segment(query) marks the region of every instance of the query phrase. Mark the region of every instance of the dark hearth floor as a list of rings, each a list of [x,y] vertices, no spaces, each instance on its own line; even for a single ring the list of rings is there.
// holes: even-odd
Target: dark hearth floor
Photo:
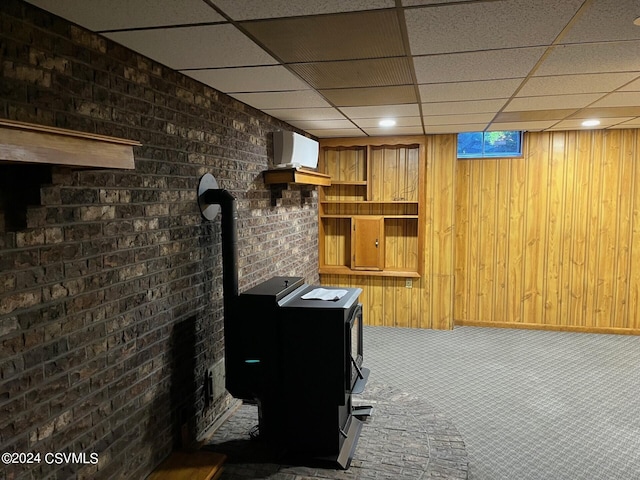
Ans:
[[[249,433],[257,423],[257,406],[244,405],[218,430],[205,449],[228,454],[221,480],[270,479],[275,480],[340,479],[391,479],[395,480],[466,479],[468,466],[465,445],[455,426],[446,418],[422,400],[382,384],[370,382],[362,395],[354,396],[354,405],[370,405],[374,407],[372,416],[363,426],[350,469],[344,470],[306,465],[300,466],[281,463],[267,452],[267,447],[256,440],[251,439]]]

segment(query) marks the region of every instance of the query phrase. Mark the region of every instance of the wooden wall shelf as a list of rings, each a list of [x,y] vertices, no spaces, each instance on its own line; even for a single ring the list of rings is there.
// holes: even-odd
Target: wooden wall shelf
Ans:
[[[133,150],[133,146],[141,146],[140,142],[130,140],[51,127],[0,119],[0,162],[14,162],[48,164],[63,165],[77,167],[135,169]]]
[[[267,185],[278,184],[288,184],[288,183],[309,185],[326,186],[331,186],[331,176],[317,172],[316,171],[292,167],[293,168],[277,169],[272,169],[263,172],[264,178],[264,183]]]
[[[420,278],[422,276],[419,272],[411,270],[393,270],[389,269],[379,270],[358,270],[343,266],[325,266],[319,268],[319,274],[344,275],[356,275],[367,276],[390,277]]]
[[[423,258],[424,206],[423,193],[425,161],[425,145],[423,137],[383,137],[377,138],[331,139],[320,141],[319,170],[331,176],[332,184],[319,190],[319,274],[325,274],[419,278],[422,274]]]

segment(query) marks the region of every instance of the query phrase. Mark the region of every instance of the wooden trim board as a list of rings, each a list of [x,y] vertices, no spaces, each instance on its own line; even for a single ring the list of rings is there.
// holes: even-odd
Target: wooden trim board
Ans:
[[[285,169],[278,169],[268,170],[263,172],[265,185],[289,183],[314,185],[329,186],[331,185],[331,176],[314,171],[294,168],[289,168]]]
[[[542,324],[530,323],[500,322],[464,320],[463,320],[455,320],[454,321],[454,326],[467,326],[488,327],[499,328],[526,329],[556,331],[589,333],[610,334],[635,335],[640,335],[640,329],[634,329],[610,327],[596,327],[561,325]]]
[[[140,142],[93,134],[88,134],[73,131],[6,120],[0,120],[0,161],[64,165],[80,167],[135,169],[133,150],[133,146],[140,146]]]
[[[226,459],[226,455],[207,451],[200,450],[196,451],[175,451],[157,468],[147,478],[147,480],[216,480],[221,476],[223,468],[222,467]]]

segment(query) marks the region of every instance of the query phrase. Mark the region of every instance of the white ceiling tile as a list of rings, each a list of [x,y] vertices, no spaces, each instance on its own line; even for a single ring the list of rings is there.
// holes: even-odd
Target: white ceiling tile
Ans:
[[[379,127],[370,127],[364,128],[365,132],[370,136],[379,136],[402,135],[422,135],[423,131],[422,126],[396,126],[387,128]]]
[[[534,48],[525,48],[435,55],[413,57],[417,80],[419,84],[432,83],[440,83],[475,80],[489,80],[526,77],[546,50],[543,46]]]
[[[474,132],[483,131],[488,126],[485,122],[480,124],[466,124],[460,125],[456,124],[452,125],[435,125],[425,126],[426,134],[445,134],[449,133],[470,132]]]
[[[272,65],[278,63],[274,59],[233,26],[228,24],[202,26],[118,32],[104,34],[109,38],[151,58],[173,69],[190,69],[256,65]]]
[[[619,91],[640,91],[640,78],[635,79],[637,80],[631,82],[627,85],[623,87],[620,88]]]
[[[290,120],[287,122],[298,128],[305,130],[334,129],[345,129],[354,128],[354,124],[350,121],[345,119],[331,120],[317,120]]]
[[[534,76],[564,75],[569,74],[600,73],[629,72],[640,72],[640,41],[631,41],[629,42],[618,42],[594,44],[562,45],[555,46],[536,71]]]
[[[361,137],[366,136],[362,130],[355,128],[350,129],[314,129],[306,130],[309,134],[313,135],[318,138],[324,138],[347,137]]]
[[[242,20],[299,16],[316,15],[375,9],[390,8],[395,7],[395,0],[351,0],[347,2],[343,0],[303,1],[279,0],[246,0],[242,1],[234,0],[212,0],[214,4],[235,20]]]
[[[633,119],[631,117],[617,117],[613,118],[600,118],[601,123],[596,127],[586,127],[582,126],[583,119],[571,119],[560,121],[549,130],[586,130],[598,128],[598,129],[611,127],[625,122]]]
[[[495,113],[484,113],[480,114],[458,115],[445,115],[425,116],[423,117],[424,125],[427,126],[443,124],[449,125],[464,124],[473,124],[488,123],[495,117]]]
[[[640,8],[637,0],[600,0],[590,2],[585,12],[581,15],[562,39],[562,43],[603,42],[622,40],[640,40],[640,28],[633,24],[633,20],[640,15]]]
[[[507,111],[501,111],[494,120],[494,122],[505,123],[510,123],[530,121],[558,121],[569,117],[580,111],[585,111],[577,108],[570,108],[568,109],[531,110],[505,112]]]
[[[602,97],[602,94],[579,94],[577,95],[556,95],[529,97],[519,97],[512,99],[508,105],[504,109],[505,112],[516,111],[539,110],[569,109],[576,108],[584,108]]]
[[[419,108],[417,104],[406,104],[402,105],[391,105],[373,106],[351,107],[344,107],[340,109],[347,117],[356,119],[361,118],[375,118],[413,116],[419,116]]]
[[[416,100],[416,95],[415,88],[411,85],[399,85],[395,86],[372,87],[360,88],[323,89],[319,91],[326,99],[334,105],[342,108],[387,105],[410,104],[415,104]]]
[[[624,122],[623,122],[611,128],[640,128],[640,117],[636,117]]]
[[[203,83],[226,93],[299,90],[312,89],[309,85],[290,72],[284,66],[274,66],[243,67],[216,69],[188,70],[183,73]]]
[[[535,131],[539,131],[547,129],[554,125],[558,121],[550,120],[546,120],[544,121],[536,121],[514,122],[496,123],[492,123],[487,130],[490,131],[503,131],[514,130]]]
[[[459,3],[461,0],[402,0],[402,5],[406,7],[409,6],[415,6],[434,5],[450,3]],[[468,0],[468,3],[472,3],[474,1],[485,1],[483,0]]]
[[[528,79],[517,95],[520,97],[550,95],[560,95],[582,93],[589,93],[608,92],[617,88],[629,82],[638,75],[636,73],[601,73],[597,74],[586,74],[559,76],[533,77]]]
[[[285,108],[265,109],[264,112],[274,117],[285,121],[300,120],[329,120],[342,119],[346,118],[336,109],[331,107],[329,108]]]
[[[628,117],[633,117],[640,116],[640,106],[623,106],[619,107],[592,107],[581,109],[575,112],[571,117],[572,118],[590,119],[595,118],[600,119],[605,118]]]
[[[218,22],[225,22],[225,18],[201,0],[94,0],[26,0],[33,4],[94,31],[99,31],[132,28],[141,28],[199,23]]]
[[[261,110],[279,108],[286,108],[329,107],[330,105],[318,94],[314,91],[310,90],[303,91],[277,92],[243,93],[235,94],[231,94],[231,96],[245,103]]]
[[[640,106],[640,91],[626,91],[624,92],[614,92],[603,98],[593,105],[594,108],[607,107]]]
[[[392,118],[396,121],[396,127],[413,127],[417,126],[421,127],[422,125],[421,117],[417,116],[413,117],[396,117]],[[360,127],[364,128],[368,128],[379,127],[379,123],[382,117],[376,118],[363,118],[353,119],[353,122]]]
[[[503,0],[490,2],[462,3],[430,7],[406,9],[405,14],[411,53],[415,55],[452,52],[472,51],[531,46],[550,45],[583,2],[583,0],[540,0],[533,2],[529,0]]]
[[[502,79],[504,80],[486,81],[478,81],[454,83],[419,85],[419,89],[422,102],[426,103],[430,102],[453,101],[479,100],[492,99],[507,99],[511,97],[521,83],[523,79]]]
[[[423,115],[440,115],[457,114],[492,113],[498,112],[503,107],[506,102],[505,98],[495,100],[460,101],[423,103],[422,108]]]

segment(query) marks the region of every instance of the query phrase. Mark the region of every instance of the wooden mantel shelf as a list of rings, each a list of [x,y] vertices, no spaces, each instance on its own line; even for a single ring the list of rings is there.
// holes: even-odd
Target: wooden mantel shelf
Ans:
[[[141,146],[139,142],[119,138],[81,132],[8,120],[0,119],[0,162],[15,162],[49,164],[83,167],[129,169],[135,169],[133,150],[133,146]]]
[[[264,178],[265,185],[290,183],[325,186],[331,186],[331,176],[312,170],[292,167],[293,168],[284,168],[268,170],[263,172]]]

